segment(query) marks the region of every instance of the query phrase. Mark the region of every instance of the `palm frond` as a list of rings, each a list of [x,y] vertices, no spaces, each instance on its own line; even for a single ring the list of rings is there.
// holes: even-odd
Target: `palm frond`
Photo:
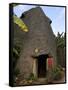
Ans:
[[[14,23],[18,25],[24,32],[28,32],[28,29],[24,22],[19,18],[17,16],[13,15],[13,17]]]

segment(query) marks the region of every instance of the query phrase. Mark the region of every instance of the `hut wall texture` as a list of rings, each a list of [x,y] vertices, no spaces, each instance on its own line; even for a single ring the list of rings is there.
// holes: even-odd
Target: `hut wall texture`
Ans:
[[[23,50],[21,52],[20,57],[18,61],[18,65],[17,65],[20,70],[21,74],[24,73],[24,76],[25,78],[29,76],[29,74],[33,72],[33,61],[34,59],[30,56],[34,55],[38,55],[51,53],[51,54],[56,62],[56,46],[55,37],[52,30],[50,23],[50,19],[46,16],[40,7],[35,7],[37,8],[34,8],[24,13],[24,19],[22,16],[21,18],[27,26],[29,30],[27,33],[27,38],[25,39],[25,43],[23,45]],[[36,54],[35,51],[36,47],[38,50],[38,51]]]
[[[26,37],[26,33],[24,32],[23,31],[18,25],[14,23],[14,40],[13,44],[21,47],[22,49],[23,43]]]

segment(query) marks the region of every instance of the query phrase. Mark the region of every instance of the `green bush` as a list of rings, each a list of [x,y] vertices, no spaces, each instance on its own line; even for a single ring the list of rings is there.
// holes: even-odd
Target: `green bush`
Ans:
[[[52,71],[53,79],[56,80],[60,80],[62,78],[63,74],[62,68],[61,68],[58,66],[56,66]]]
[[[30,73],[28,80],[35,80],[36,79],[33,73]]]
[[[19,69],[15,69],[14,71],[14,75],[17,76],[20,74],[20,70]]]
[[[60,66],[55,66],[52,70],[48,71],[47,77],[48,83],[51,83],[55,80],[59,80],[63,77],[64,73],[62,67]]]

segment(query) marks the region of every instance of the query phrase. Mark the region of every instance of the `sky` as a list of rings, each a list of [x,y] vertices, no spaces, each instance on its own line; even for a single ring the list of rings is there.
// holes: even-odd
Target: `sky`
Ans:
[[[63,33],[61,32],[65,32],[65,8],[63,7],[58,7],[54,6],[56,7],[50,6],[40,6],[46,15],[47,16],[52,20],[51,26],[53,31],[56,36],[58,32]],[[15,6],[13,10],[14,10],[14,14],[15,14],[19,17],[20,17],[22,13],[29,10],[29,9],[37,7],[38,6],[32,5],[17,5],[19,6]]]

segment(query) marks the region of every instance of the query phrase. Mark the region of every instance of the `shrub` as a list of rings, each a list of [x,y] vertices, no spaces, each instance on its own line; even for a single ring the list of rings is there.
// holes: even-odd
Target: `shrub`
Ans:
[[[36,79],[33,73],[30,73],[28,80],[35,80]]]
[[[53,78],[54,80],[58,80],[62,78],[63,74],[62,68],[61,68],[58,66],[56,66],[52,71]]]
[[[14,75],[17,76],[21,73],[20,72],[19,69],[15,69],[14,71]]]
[[[56,66],[50,71],[49,71],[47,75],[48,83],[51,83],[55,80],[59,80],[63,77],[64,73],[62,67],[60,66]]]

